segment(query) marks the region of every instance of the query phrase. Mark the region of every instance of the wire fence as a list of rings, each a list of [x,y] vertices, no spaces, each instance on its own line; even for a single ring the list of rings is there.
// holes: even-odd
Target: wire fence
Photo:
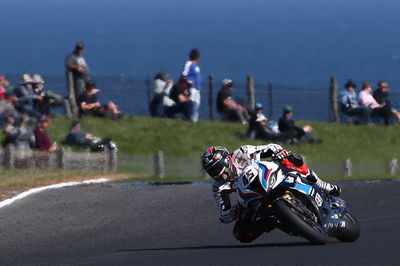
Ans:
[[[264,111],[267,116],[273,120],[277,120],[281,114],[282,107],[286,105],[292,106],[294,111],[295,119],[304,120],[326,121],[330,120],[329,91],[330,82],[327,80],[326,87],[304,87],[288,86],[277,83],[273,83],[259,84],[256,79],[255,84],[255,101],[261,103],[265,106]],[[130,77],[120,76],[118,77],[96,77],[95,82],[101,91],[98,95],[98,99],[102,102],[112,101],[116,103],[124,113],[144,116],[149,115],[149,111],[148,104],[152,96],[152,91],[153,77],[145,77],[141,80]],[[67,87],[66,78],[62,76],[45,77],[45,90],[49,90],[62,95],[67,95]],[[201,95],[200,118],[205,119],[210,119],[209,95],[210,93],[208,80],[202,83]],[[242,82],[238,81],[234,81],[233,96],[239,102],[247,103],[246,79]],[[221,85],[220,80],[215,80],[213,83],[212,101],[213,117],[219,121],[220,117],[216,112],[216,97]],[[400,91],[391,91],[392,102],[396,105],[400,102]],[[8,74],[7,77],[13,84],[17,84],[19,75],[12,74]]]

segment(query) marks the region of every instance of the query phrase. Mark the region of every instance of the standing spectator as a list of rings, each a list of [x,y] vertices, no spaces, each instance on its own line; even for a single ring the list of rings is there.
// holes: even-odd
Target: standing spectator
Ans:
[[[43,101],[37,102],[36,106],[36,110],[43,114],[48,115],[52,114],[52,109],[59,106],[63,106],[65,110],[67,117],[71,117],[71,112],[69,102],[62,96],[51,91],[44,91],[44,81],[42,77],[38,74],[34,74],[32,77],[33,91],[36,95],[43,97]]]
[[[43,151],[51,151],[49,152],[55,151],[59,149],[57,145],[52,144],[51,140],[46,131],[46,129],[50,126],[50,122],[47,118],[43,117],[41,118],[40,118],[36,127],[34,131],[34,134],[36,142],[36,148]]]
[[[193,107],[195,103],[191,100],[190,91],[190,84],[185,78],[181,78],[177,84],[175,84],[171,90],[170,97],[175,103],[174,105],[165,108],[165,113],[166,117],[170,118],[174,118],[178,114],[182,114],[186,120],[190,120],[194,122],[192,113],[193,111]]]
[[[110,101],[106,105],[102,105],[97,99],[96,94],[101,91],[96,88],[96,83],[91,82],[86,85],[86,91],[80,95],[78,103],[79,103],[79,110],[80,116],[90,116],[105,117],[113,119],[118,119],[122,117],[122,113],[114,103]]]
[[[345,90],[341,91],[340,104],[340,111],[349,116],[355,116],[359,119],[361,124],[367,125],[369,123],[370,109],[364,106],[360,106],[358,103],[357,99],[357,95],[355,91],[356,86],[357,86],[353,81],[349,79],[346,83],[345,86]]]
[[[34,93],[32,86],[33,81],[32,80],[31,76],[27,74],[23,74],[21,77],[20,86],[16,87],[15,94],[18,99],[17,104],[18,110],[22,113],[38,118],[38,119],[44,115],[35,109],[34,106],[38,102],[44,101],[42,100],[45,98]]]
[[[198,64],[200,59],[200,54],[198,49],[192,49],[189,55],[189,60],[185,64],[184,69],[182,75],[185,78],[191,83],[191,87],[190,91],[191,99],[193,102],[192,115],[191,119],[194,123],[198,121],[200,104],[201,99],[200,95],[201,85],[201,75],[200,68]]]
[[[312,135],[312,130],[311,126],[308,125],[301,127],[296,126],[293,117],[292,107],[290,106],[285,106],[283,109],[283,113],[281,118],[279,120],[278,124],[279,130],[280,132],[285,134],[290,137],[291,137],[291,142],[294,144],[301,140],[303,136],[308,142],[313,144],[317,144],[321,143],[321,140],[315,140]]]
[[[388,82],[384,80],[382,80],[378,82],[378,88],[373,92],[373,96],[375,99],[382,107],[381,113],[384,118],[385,125],[389,125],[390,119],[392,115],[391,101],[390,100],[389,93],[389,89]]]
[[[117,145],[113,142],[111,138],[105,137],[102,138],[96,137],[89,133],[87,133],[82,129],[81,124],[77,121],[73,121],[71,125],[70,131],[64,140],[64,144],[73,146],[84,147],[89,147],[91,151],[99,151],[104,150],[104,146],[107,146],[111,150],[117,150]]]
[[[168,73],[159,73],[155,76],[155,80],[153,86],[153,98],[150,104],[150,112],[151,116],[163,117],[165,113],[164,111],[164,107],[167,106],[172,106],[174,103],[169,97],[170,92],[173,85],[173,80],[167,78],[169,77]]]
[[[75,93],[75,99],[78,104],[78,97],[85,91],[85,87],[86,83],[91,81],[91,76],[89,67],[83,55],[84,51],[84,45],[82,42],[78,42],[75,47],[73,52],[67,56],[66,61],[66,68],[67,84],[70,85],[69,82],[68,73],[70,72],[72,73],[74,93]]]
[[[386,125],[388,125],[390,119],[391,113],[386,110],[383,105],[379,104],[371,94],[372,93],[372,89],[371,85],[367,82],[363,82],[362,85],[362,89],[358,96],[358,99],[361,106],[365,106],[367,108],[371,109],[371,117],[374,118],[379,117],[377,116],[384,118],[385,124]]]
[[[250,115],[249,114],[244,106],[234,101],[232,97],[232,93],[233,83],[231,79],[223,79],[222,82],[222,87],[218,94],[216,99],[217,107],[218,112],[222,115],[224,121],[239,121],[243,124],[247,124],[250,119]]]

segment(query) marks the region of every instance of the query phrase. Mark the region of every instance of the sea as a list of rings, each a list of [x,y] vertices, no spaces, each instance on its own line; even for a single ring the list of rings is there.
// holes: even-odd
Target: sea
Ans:
[[[234,95],[238,98],[246,98],[245,86],[247,76],[252,75],[257,85],[256,100],[264,104],[273,118],[277,118],[283,105],[293,105],[298,119],[329,120],[328,95],[330,77],[336,77],[340,88],[350,78],[360,85],[362,81],[368,81],[374,85],[381,79],[388,81],[396,101],[400,101],[400,0],[225,0],[62,0],[0,0],[1,6],[0,25],[0,73],[6,75],[16,85],[22,73],[40,73],[45,80],[47,89],[66,94],[64,64],[66,55],[72,51],[77,41],[83,41],[86,47],[84,55],[91,69],[92,75],[102,91],[99,96],[102,101],[112,100],[120,105],[124,112],[141,115],[148,115],[147,107],[149,84],[145,83],[146,77],[151,80],[157,72],[168,72],[175,81],[180,75],[188,54],[192,48],[199,48],[201,55],[200,65],[203,79],[201,118],[210,117],[208,102],[208,76],[213,75],[214,90],[219,89],[222,78],[230,78],[235,82]],[[272,84],[272,95],[268,89],[268,83]]]

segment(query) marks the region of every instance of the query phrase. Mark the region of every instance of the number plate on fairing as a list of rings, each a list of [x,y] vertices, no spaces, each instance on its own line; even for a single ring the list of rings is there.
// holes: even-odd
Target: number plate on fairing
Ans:
[[[239,180],[244,188],[247,188],[252,181],[257,177],[258,171],[253,167],[248,167],[244,169],[243,173],[239,179]]]

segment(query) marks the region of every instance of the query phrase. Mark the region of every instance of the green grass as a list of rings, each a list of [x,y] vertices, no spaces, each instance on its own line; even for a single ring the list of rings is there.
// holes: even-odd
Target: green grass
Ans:
[[[86,118],[81,121],[86,131],[98,136],[109,136],[117,142],[121,153],[139,155],[153,155],[160,149],[168,156],[178,157],[199,156],[209,145],[224,145],[231,151],[242,145],[248,144],[259,145],[269,143],[265,141],[258,141],[245,139],[246,125],[205,120],[194,123],[178,120],[130,116],[118,121],[113,121],[96,118]],[[400,125],[395,125],[388,127],[379,126],[373,127],[324,122],[301,122],[298,124],[310,124],[314,129],[314,137],[324,140],[321,145],[313,145],[305,143],[294,146],[286,145],[285,147],[299,154],[305,155],[309,161],[318,162],[340,162],[350,157],[354,162],[370,163],[375,162],[386,162],[393,158],[400,158]],[[49,131],[50,136],[57,142],[61,142],[68,131],[70,121],[61,117],[57,117]]]
[[[113,138],[118,144],[120,151],[120,171],[136,177],[121,182],[137,181],[152,182],[160,181],[152,177],[152,162],[151,158],[159,149],[165,152],[167,164],[167,179],[160,180],[164,182],[195,180],[207,180],[201,177],[199,158],[205,149],[211,145],[224,145],[231,151],[244,144],[261,145],[269,142],[245,139],[246,126],[239,124],[202,120],[197,123],[193,123],[177,120],[132,116],[128,116],[118,121],[114,121],[97,118],[84,118],[81,122],[85,130],[97,136],[107,136]],[[333,180],[342,179],[356,179],[399,178],[399,176],[389,176],[386,172],[386,165],[391,158],[400,158],[400,125],[395,125],[388,127],[378,126],[372,127],[324,122],[301,122],[298,124],[310,124],[314,129],[314,137],[324,140],[322,144],[314,145],[303,143],[295,146],[285,145],[286,148],[305,156],[310,164],[318,170],[328,169],[331,174],[324,174],[323,179]],[[48,170],[29,170],[0,171],[0,194],[9,194],[13,191],[19,191],[30,187],[83,177],[90,177],[102,175],[98,173],[87,173],[72,171]],[[53,141],[61,143],[68,132],[71,121],[63,117],[55,117],[52,125],[48,130],[49,134]],[[341,177],[342,162],[347,158],[351,158],[356,169],[362,169],[364,174],[356,174],[350,178]],[[193,173],[191,178],[186,178],[189,173]],[[129,157],[123,160],[124,155]]]

